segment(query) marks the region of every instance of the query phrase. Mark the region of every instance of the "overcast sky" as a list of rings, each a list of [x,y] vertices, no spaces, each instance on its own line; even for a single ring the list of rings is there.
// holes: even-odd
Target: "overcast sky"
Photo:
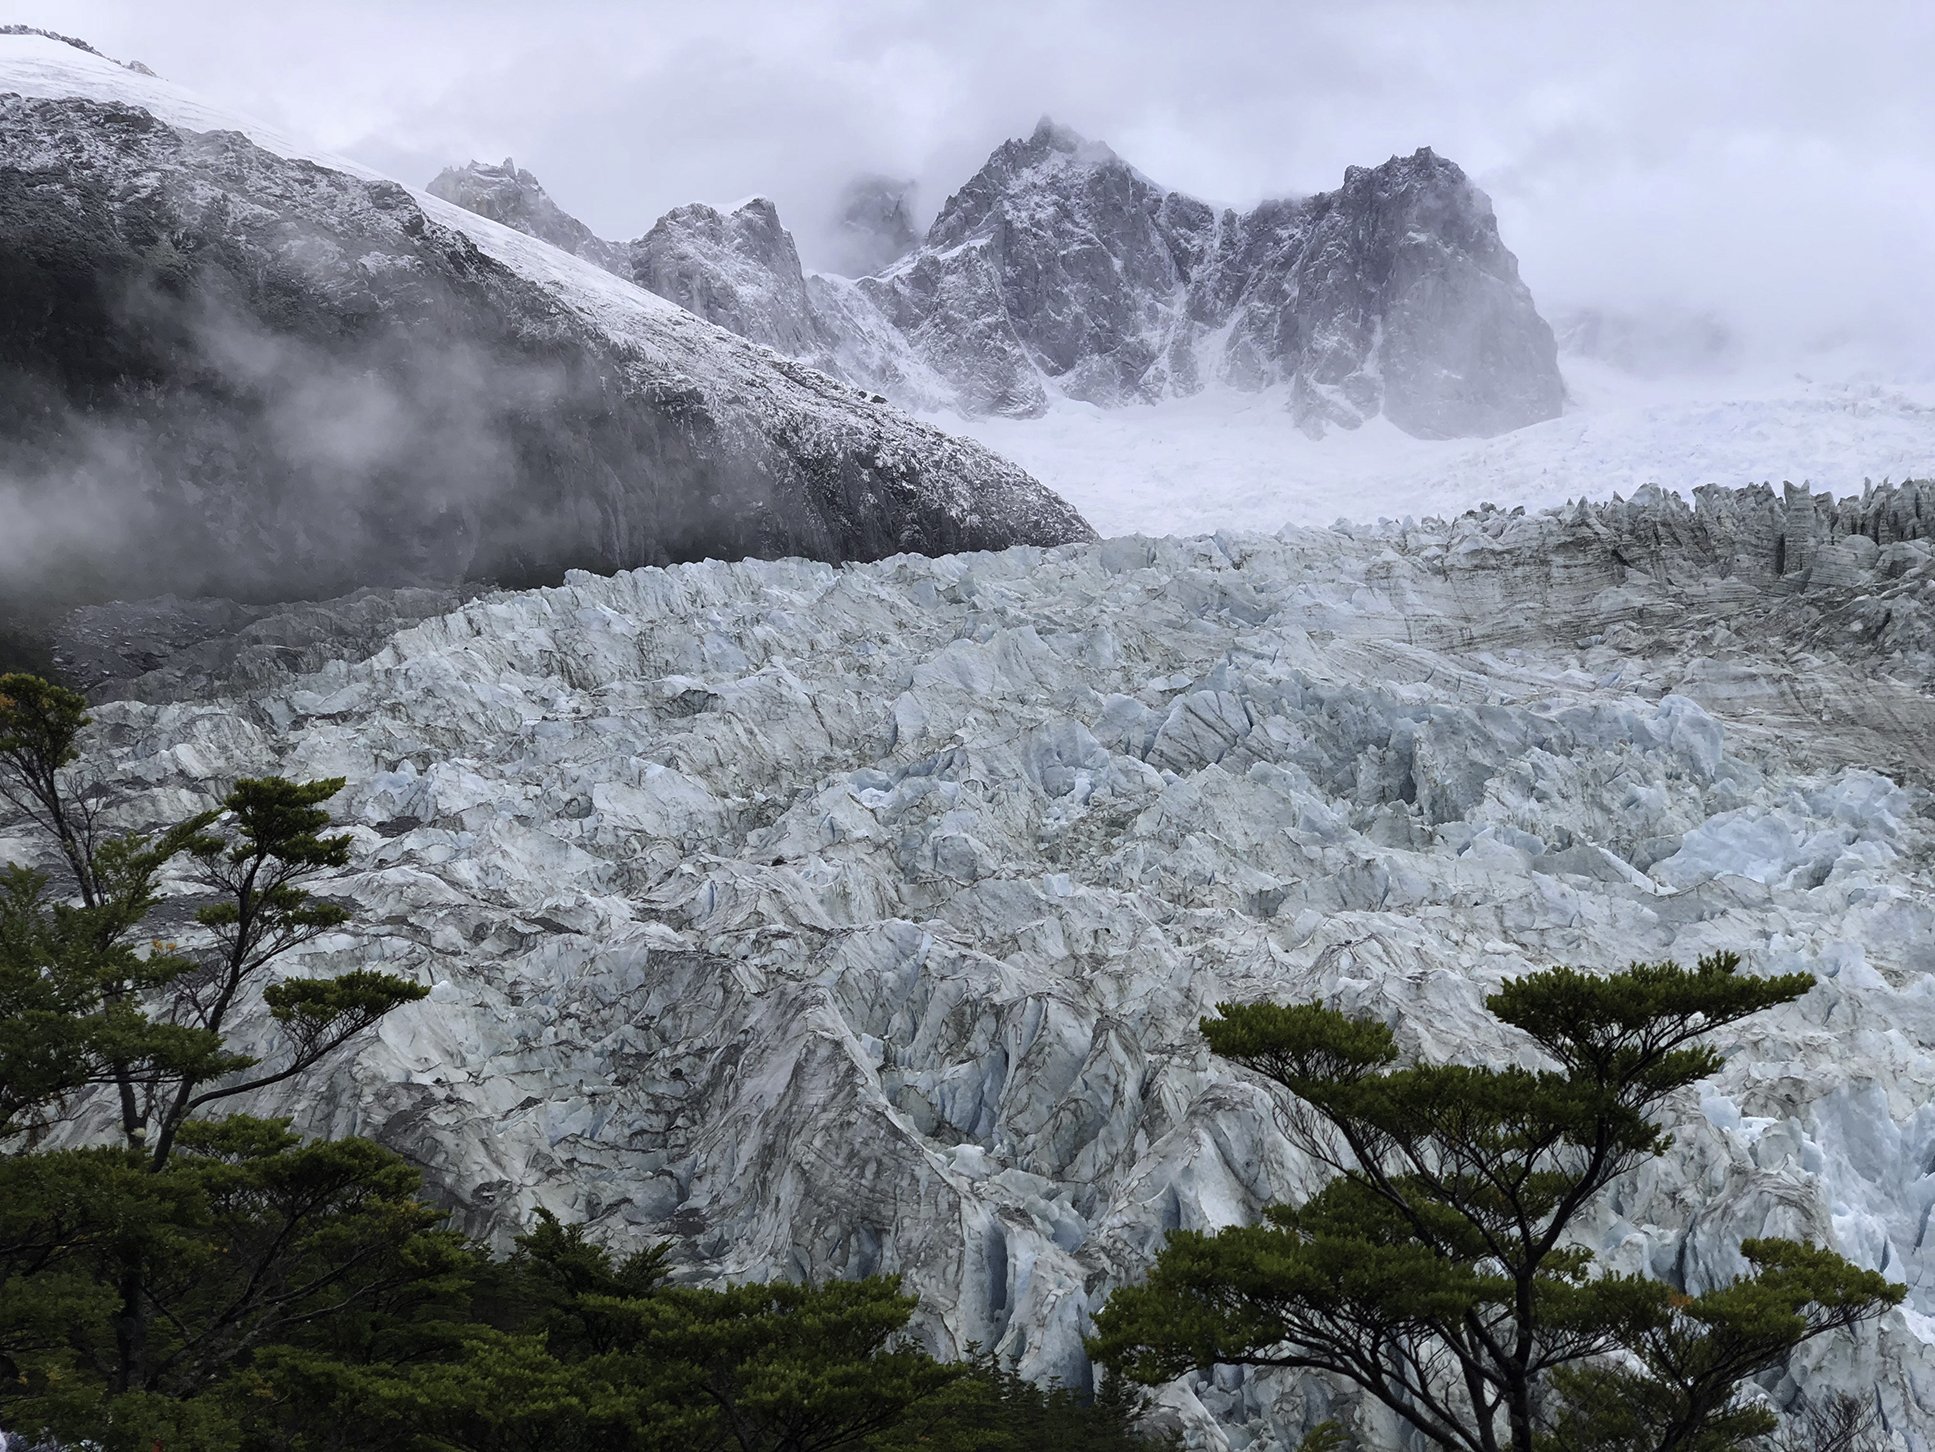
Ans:
[[[871,170],[918,178],[930,212],[1003,137],[1026,132],[1044,112],[1104,141],[1161,183],[1230,205],[1335,186],[1344,168],[1428,145],[1460,163],[1492,194],[1504,236],[1544,309],[1664,302],[1719,311],[1774,353],[1844,336],[1913,364],[1935,364],[1935,2],[1710,3],[1293,3],[1129,0],[699,0],[622,4],[612,0],[344,0],[326,5],[223,0],[16,0],[13,18],[63,31],[420,186],[448,162],[512,156],[601,235],[629,239],[677,203],[770,194],[811,259],[833,195],[848,176]]]

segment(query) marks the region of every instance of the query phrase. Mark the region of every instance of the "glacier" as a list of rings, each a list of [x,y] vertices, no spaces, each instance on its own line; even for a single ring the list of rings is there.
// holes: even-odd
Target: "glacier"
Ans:
[[[344,775],[357,925],[309,949],[314,967],[380,964],[431,986],[305,1092],[261,1102],[314,1133],[368,1133],[412,1157],[467,1231],[502,1241],[539,1205],[615,1239],[667,1239],[693,1279],[898,1272],[921,1300],[920,1335],[943,1354],[980,1341],[1036,1377],[1087,1378],[1080,1334],[1110,1287],[1141,1273],[1168,1229],[1230,1224],[1314,1186],[1262,1083],[1208,1057],[1195,1023],[1219,999],[1314,998],[1391,1021],[1408,1053],[1525,1062],[1530,1048],[1482,1010],[1488,988],[1528,969],[1741,950],[1755,971],[1817,974],[1804,999],[1729,1030],[1725,1071],[1671,1109],[1672,1152],[1621,1184],[1583,1231],[1605,1262],[1699,1287],[1732,1273],[1743,1235],[1815,1236],[1909,1286],[1907,1306],[1858,1338],[1817,1344],[1766,1393],[1782,1406],[1835,1387],[1875,1396],[1901,1449],[1935,1446],[1935,1106],[1935,811],[1928,745],[1935,737],[1935,489],[1912,484],[1845,499],[1753,488],[1388,525],[1150,538],[833,566],[800,560],[675,565],[466,600],[381,596],[275,611],[102,688],[93,749],[132,822],[187,813],[239,774]],[[1227,1370],[1170,1384],[1161,1401],[1196,1448],[1291,1447],[1310,1424],[1340,1415],[1372,1445],[1397,1445],[1373,1409],[1313,1380]],[[0,823],[0,856],[28,846]]]

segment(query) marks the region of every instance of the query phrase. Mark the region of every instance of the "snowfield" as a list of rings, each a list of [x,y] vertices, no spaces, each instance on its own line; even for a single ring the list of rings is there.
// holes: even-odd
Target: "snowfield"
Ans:
[[[1334,429],[1314,440],[1298,429],[1279,394],[1248,395],[1220,389],[1152,405],[1103,408],[1063,399],[1035,420],[926,414],[938,426],[976,438],[1015,462],[1079,509],[1101,534],[1184,534],[1457,514],[1482,503],[1540,509],[1581,498],[1604,500],[1653,484],[1685,494],[1704,484],[1805,483],[1837,493],[1859,493],[1865,482],[1935,476],[1935,380],[1690,377],[1648,383],[1589,360],[1561,358],[1573,400],[1562,417],[1487,439],[1434,441],[1410,437],[1380,417],[1353,431]]]

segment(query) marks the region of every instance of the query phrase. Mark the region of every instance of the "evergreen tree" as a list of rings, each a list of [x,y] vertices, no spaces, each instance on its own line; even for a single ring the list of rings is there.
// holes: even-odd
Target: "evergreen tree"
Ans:
[[[1093,1354],[1147,1383],[1224,1363],[1324,1372],[1358,1385],[1431,1444],[1461,1452],[1724,1452],[1772,1429],[1771,1419],[1740,1395],[1743,1381],[1780,1364],[1801,1342],[1876,1315],[1902,1298],[1903,1289],[1824,1250],[1772,1239],[1743,1245],[1752,1273],[1694,1297],[1648,1278],[1595,1272],[1592,1254],[1566,1233],[1612,1181],[1668,1148],[1657,1114],[1668,1099],[1719,1069],[1721,1056],[1701,1041],[1720,1028],[1806,992],[1810,976],[1746,977],[1734,954],[1716,954],[1689,970],[1672,963],[1643,964],[1603,977],[1561,968],[1515,980],[1487,999],[1489,1008],[1543,1050],[1549,1068],[1402,1064],[1391,1029],[1316,1005],[1224,1004],[1201,1026],[1214,1051],[1281,1087],[1293,1140],[1335,1176],[1304,1205],[1272,1207],[1262,1225],[1171,1235],[1144,1285],[1117,1290],[1097,1318]]]
[[[42,833],[62,868],[59,880],[14,864],[0,878],[0,1149],[0,1270],[0,1416],[13,1425],[144,1448],[170,1428],[194,1445],[225,1446],[234,1420],[207,1393],[254,1347],[368,1303],[421,1278],[451,1251],[417,1194],[417,1175],[388,1151],[363,1141],[304,1146],[282,1122],[214,1114],[230,1100],[304,1075],[389,1010],[423,996],[422,986],[372,971],[270,981],[282,955],[347,921],[346,909],[313,895],[309,885],[347,861],[347,838],[323,835],[339,781],[240,780],[218,808],[149,834],[112,830],[106,790],[79,766],[78,742],[88,722],[83,698],[33,676],[0,676],[0,797]],[[150,932],[164,867],[185,856],[207,901],[194,915],[204,941],[184,951]],[[43,1141],[89,1090],[105,1097],[119,1145],[49,1151]],[[235,1019],[258,996],[281,1035],[265,1057],[238,1051],[231,1042]]]

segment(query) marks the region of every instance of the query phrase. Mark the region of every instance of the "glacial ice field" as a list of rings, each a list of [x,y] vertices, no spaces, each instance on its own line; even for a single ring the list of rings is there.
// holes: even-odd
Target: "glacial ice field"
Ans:
[[[1607,1198],[1586,1232],[1605,1262],[1703,1286],[1734,1271],[1743,1235],[1813,1235],[1909,1284],[1907,1307],[1857,1339],[1817,1343],[1777,1401],[1836,1385],[1874,1394],[1910,1452],[1935,1446],[1935,1106],[1935,689],[1935,497],[1911,487],[1848,503],[1754,490],[1397,526],[1149,539],[838,567],[795,561],[694,564],[483,597],[397,628],[343,662],[335,607],[294,607],[129,684],[97,713],[102,770],[137,787],[127,811],[153,820],[189,811],[238,774],[344,775],[359,923],[312,950],[317,965],[379,964],[432,985],[337,1066],[325,1090],[264,1104],[319,1132],[372,1134],[412,1155],[472,1232],[505,1237],[539,1204],[616,1236],[668,1237],[694,1277],[902,1273],[935,1350],[990,1345],[1036,1376],[1082,1379],[1085,1318],[1175,1227],[1229,1224],[1314,1185],[1260,1082],[1208,1057],[1195,1023],[1219,999],[1315,997],[1393,1022],[1407,1051],[1453,1059],[1526,1060],[1528,1047],[1482,1011],[1489,987],[1527,969],[1740,950],[1755,971],[1817,973],[1807,997],[1728,1032],[1726,1070],[1672,1108],[1674,1150]],[[1316,1382],[1233,1371],[1178,1381],[1162,1393],[1199,1447],[1287,1446],[1323,1416],[1377,1417]]]
[[[969,435],[1011,459],[1081,510],[1101,534],[1184,534],[1455,514],[1483,503],[1536,509],[1633,493],[1649,484],[1685,494],[1705,484],[1795,483],[1838,494],[1935,472],[1935,380],[1897,368],[1878,373],[1846,358],[1823,358],[1818,372],[1768,370],[1644,379],[1592,359],[1561,356],[1571,399],[1563,416],[1489,438],[1439,440],[1410,437],[1382,418],[1313,438],[1300,431],[1279,392],[1246,395],[1221,388],[1152,405],[1104,408],[1063,399],[1039,419],[925,415],[949,431]]]

